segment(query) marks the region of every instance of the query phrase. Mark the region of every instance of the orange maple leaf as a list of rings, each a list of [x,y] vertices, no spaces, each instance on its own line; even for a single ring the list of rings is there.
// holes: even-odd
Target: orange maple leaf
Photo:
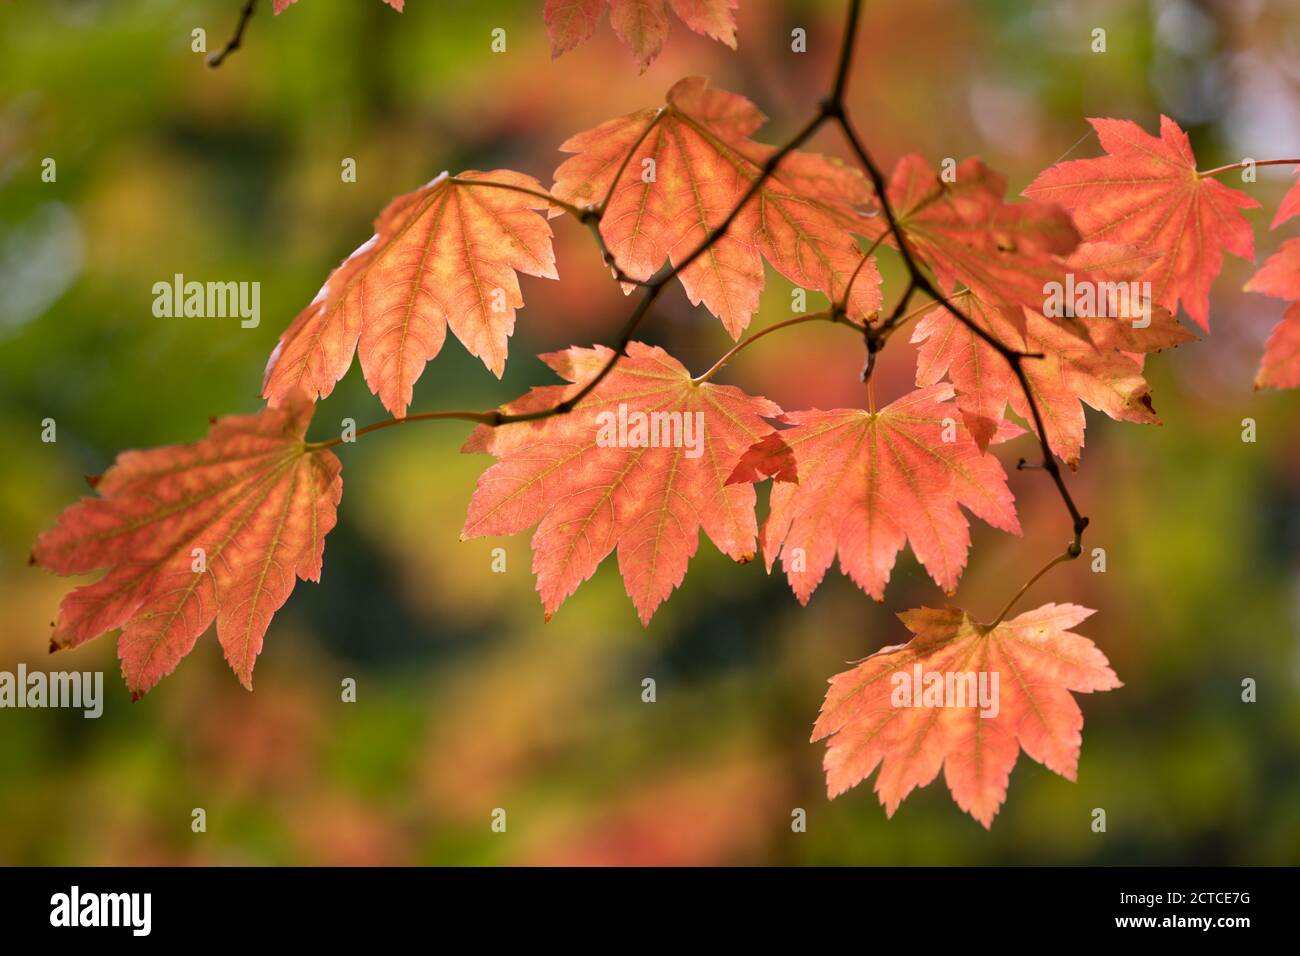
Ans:
[[[918,608],[898,615],[914,636],[907,644],[884,648],[832,679],[811,739],[829,738],[824,762],[828,792],[833,799],[881,768],[874,787],[889,817],[913,789],[929,784],[943,767],[946,782],[957,804],[987,828],[1005,799],[1008,778],[1022,748],[1030,757],[1069,780],[1076,779],[1083,716],[1070,692],[1104,691],[1122,686],[1103,654],[1091,641],[1069,630],[1095,612],[1075,605],[1048,604],[991,627],[978,622],[960,608]]]
[[[332,452],[305,444],[304,436],[315,406],[299,394],[279,408],[216,420],[207,437],[194,443],[123,453],[95,484],[99,495],[70,506],[34,546],[33,562],[60,574],[80,574],[106,567],[107,573],[95,583],[76,588],[62,600],[50,650],[73,647],[120,627],[118,650],[125,681],[135,696],[145,693],[177,665],[215,618],[224,655],[244,686],[251,688],[252,671],[272,616],[286,601],[298,578],[319,581],[325,536],[335,523],[342,487],[339,461]]]
[[[898,553],[907,543],[938,585],[949,592],[956,588],[970,545],[969,526],[958,505],[962,505],[993,526],[1019,535],[1020,528],[1004,469],[994,456],[982,453],[959,423],[951,385],[944,384],[916,390],[875,413],[860,409],[812,410],[785,413],[781,420],[793,426],[766,443],[774,467],[788,470],[792,454],[798,482],[776,480],[772,486],[770,514],[761,537],[769,572],[779,556],[794,594],[806,605],[838,553],[841,570],[876,599],[881,601]],[[732,479],[740,482],[762,468],[750,457]],[[1020,432],[1013,425],[1001,438]]]
[[[1130,244],[1163,254],[1143,275],[1153,285],[1153,300],[1176,314],[1180,301],[1190,317],[1206,332],[1209,327],[1209,289],[1222,267],[1221,248],[1250,261],[1255,257],[1251,227],[1239,210],[1259,207],[1257,200],[1198,173],[1188,137],[1174,121],[1162,115],[1160,138],[1150,135],[1132,121],[1090,118],[1107,156],[1059,163],[1040,174],[1024,193],[1028,196],[1059,203],[1071,212],[1084,240]]]
[[[546,0],[543,13],[551,44],[552,56],[557,57],[593,36],[603,10],[609,6],[611,25],[620,39],[634,54],[643,72],[660,53],[668,32],[667,0]],[[692,31],[719,41],[732,48],[736,48],[735,10],[739,0],[670,0],[674,12]]]
[[[1005,203],[1006,178],[974,158],[967,159],[955,168],[952,182],[945,181],[919,154],[910,154],[900,159],[891,176],[888,193],[896,219],[913,254],[932,269],[944,291],[951,292],[964,283],[987,301],[999,303],[1017,317],[1020,307],[1042,310],[1045,283],[1062,280],[1068,269],[1061,257],[1075,250],[1080,238],[1068,214],[1058,206],[1041,202]],[[873,237],[883,234],[892,246],[897,243],[882,216],[872,222]]]
[[[1293,184],[1284,197],[1269,228],[1274,230],[1287,221],[1300,213],[1300,180]],[[1296,167],[1295,173],[1300,173],[1300,167]]]
[[[1081,402],[1121,421],[1160,424],[1152,403],[1150,386],[1142,375],[1141,354],[1179,345],[1194,338],[1167,310],[1152,307],[1146,316],[1075,316],[1087,341],[1039,313],[1027,310],[1016,324],[1000,309],[969,292],[954,297],[954,304],[980,328],[1014,351],[1043,356],[1024,359],[1022,365],[1044,424],[1049,446],[1072,468],[1076,466],[1084,443],[1085,419]],[[910,341],[919,344],[916,385],[929,387],[947,376],[954,385],[963,420],[981,449],[987,448],[1001,425],[1007,404],[1033,429],[1037,430],[1022,388],[1007,360],[942,306],[935,308],[920,319]],[[1122,263],[1128,258],[1124,248],[1091,243],[1071,257],[1095,276],[1121,283],[1133,274],[1127,267],[1110,267],[1103,259]]]
[[[682,581],[702,528],[719,550],[740,563],[753,558],[757,531],[753,486],[724,484],[745,450],[773,429],[763,419],[781,414],[777,405],[729,386],[695,383],[686,369],[663,349],[633,342],[612,372],[567,414],[535,422],[477,428],[464,450],[487,451],[501,459],[482,474],[470,503],[462,538],[513,534],[536,524],[533,567],[546,616],[551,616],[615,547],[624,584],[643,624]],[[515,413],[549,407],[577,392],[614,354],[607,347],[573,348],[541,358],[572,385],[538,387],[506,409]]]
[[[273,5],[273,14],[277,16],[290,6],[299,1],[297,0],[274,0]],[[384,0],[385,3],[399,12],[403,12],[405,0]]]
[[[664,107],[639,111],[604,123],[567,140],[560,149],[575,154],[556,169],[553,195],[576,206],[599,206],[608,196],[599,231],[618,266],[633,280],[648,280],[667,258],[675,264],[687,258],[727,216],[761,174],[762,165],[776,150],[749,138],[766,119],[748,98],[708,87],[704,77],[687,77],[671,87]],[[788,154],[734,221],[726,234],[682,271],[679,277],[693,305],[702,302],[737,338],[757,310],[764,279],[762,257],[793,282],[839,301],[850,287],[849,312],[861,318],[880,308],[880,277],[873,258],[865,261],[854,236],[871,228],[865,212],[872,199],[864,175],[826,156],[796,151]]]
[[[327,396],[349,368],[355,350],[370,388],[396,417],[403,417],[412,400],[413,386],[427,362],[441,351],[448,324],[467,349],[500,378],[517,311],[523,304],[517,273],[557,279],[550,226],[538,212],[549,207],[536,180],[512,171],[498,170],[486,173],[468,171],[453,177],[444,173],[420,189],[394,199],[375,221],[375,233],[331,274],[311,304],[297,316],[281,338],[268,363],[263,394],[275,406],[300,389],[313,398]]]
[[[1283,316],[1270,333],[1255,381],[1255,388],[1300,388],[1300,238],[1292,238],[1285,241],[1248,282],[1244,289],[1283,299],[1290,303]],[[1292,187],[1296,193],[1299,187]]]

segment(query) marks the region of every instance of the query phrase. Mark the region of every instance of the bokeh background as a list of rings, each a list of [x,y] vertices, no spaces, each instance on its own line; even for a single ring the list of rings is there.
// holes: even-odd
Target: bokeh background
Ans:
[[[532,585],[528,539],[458,541],[464,510],[485,458],[458,454],[467,426],[435,422],[376,434],[341,449],[346,491],[319,585],[301,584],[273,623],[249,695],[227,669],[211,631],[171,677],[134,705],[119,678],[111,635],[57,659],[46,656],[49,625],[69,583],[26,565],[31,542],[120,450],[200,438],[210,416],[255,410],[263,365],[279,333],[390,200],[444,170],[515,168],[548,182],[567,135],[658,101],[676,78],[696,72],[752,98],[773,118],[763,137],[776,143],[800,124],[827,86],[841,27],[842,4],[741,1],[738,53],[674,25],[664,53],[642,76],[610,31],[552,63],[537,1],[411,0],[403,16],[375,0],[304,0],[276,19],[262,2],[241,49],[216,71],[190,45],[199,26],[215,50],[234,28],[239,0],[21,0],[0,5],[0,668],[103,669],[106,713],[0,710],[0,862],[42,864],[573,864],[1298,863],[1300,848],[1300,395],[1252,392],[1253,370],[1280,303],[1240,292],[1251,266],[1231,258],[1215,288],[1211,337],[1148,362],[1163,427],[1118,424],[1090,413],[1087,448],[1071,487],[1093,521],[1085,543],[1108,552],[1104,575],[1080,561],[1050,573],[1027,600],[1074,600],[1099,610],[1081,629],[1106,652],[1126,687],[1081,699],[1087,725],[1077,784],[1021,757],[991,833],[957,810],[940,781],[911,796],[889,821],[867,783],[829,803],[809,731],[831,673],[906,634],[894,612],[945,599],[906,553],[880,607],[833,570],[806,610],[757,562],[737,568],[704,541],[683,586],[643,631],[610,561],[546,624]],[[1060,157],[1097,155],[1085,116],[1129,117],[1154,130],[1163,111],[1189,129],[1201,166],[1300,153],[1300,7],[1288,0],[1040,3],[882,0],[867,3],[849,97],[860,129],[880,159],[980,155],[1007,174],[1012,194]],[[417,384],[415,409],[490,406],[552,379],[534,353],[610,339],[629,309],[577,223],[556,221],[560,283],[523,277],[525,300],[502,383],[451,339]],[[860,347],[842,328],[808,326],[750,349],[720,377],[793,408],[861,404]],[[981,526],[956,601],[985,617],[1069,537],[1065,514],[1041,472],[1011,474],[1026,531],[1022,541]],[[262,323],[153,317],[151,286],[173,276],[261,282]],[[720,325],[673,288],[644,332],[700,372],[730,344]],[[355,368],[317,413],[316,431],[384,417]],[[1267,208],[1252,214],[1262,253],[1282,241],[1266,229],[1291,173],[1275,167],[1244,188]],[[877,388],[882,404],[908,389],[914,360],[901,335],[884,357]],[[758,328],[789,315],[790,285],[771,272]],[[793,27],[808,30],[808,53],[789,52]],[[342,678],[358,680],[358,703],[340,703]],[[491,573],[492,548],[506,548],[508,573]],[[43,418],[57,419],[58,443],[40,442]],[[1024,440],[999,451],[1009,464],[1032,449]],[[57,183],[40,182],[42,158],[57,160]],[[1241,703],[1243,678],[1258,681],[1258,703]],[[657,680],[658,702],[641,703],[642,678]],[[193,807],[206,808],[207,833],[190,832]],[[358,182],[339,181],[344,157],[357,160]],[[507,53],[490,52],[494,27],[507,29]],[[1239,440],[1244,417],[1258,421],[1258,442]],[[888,296],[903,274],[882,256]],[[495,807],[508,811],[506,834],[488,828]],[[1095,27],[1107,30],[1107,53],[1090,52]],[[792,809],[806,809],[807,833],[791,832]],[[1095,807],[1108,812],[1107,833],[1089,829]],[[831,131],[814,148],[843,153]]]

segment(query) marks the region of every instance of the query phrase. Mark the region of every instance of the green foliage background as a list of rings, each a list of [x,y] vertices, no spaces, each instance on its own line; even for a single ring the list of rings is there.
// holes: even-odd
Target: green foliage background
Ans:
[[[0,709],[0,863],[170,863],[1300,863],[1300,397],[1250,391],[1254,365],[1279,304],[1239,292],[1251,267],[1233,259],[1216,286],[1210,339],[1149,360],[1162,428],[1116,424],[1093,414],[1075,493],[1094,522],[1085,544],[1106,549],[1105,575],[1081,561],[1048,575],[1029,600],[1073,600],[1099,610],[1081,630],[1104,648],[1126,687],[1081,701],[1087,722],[1078,783],[1065,782],[1022,756],[991,834],[957,810],[940,782],[912,796],[889,822],[866,784],[830,804],[809,732],[829,675],[906,635],[893,612],[945,599],[907,555],[881,608],[833,572],[806,610],[757,562],[736,568],[704,542],[683,587],[643,632],[610,562],[547,624],[533,592],[528,539],[457,541],[466,503],[486,459],[457,453],[468,428],[446,422],[384,432],[343,449],[345,495],[319,587],[302,583],[273,624],[249,696],[227,670],[210,632],[171,678],[134,706],[118,677],[112,637],[54,659],[45,656],[48,628],[67,583],[26,565],[31,541],[119,450],[199,438],[210,416],[256,409],[262,368],[278,335],[389,200],[447,169],[513,167],[547,182],[567,135],[659,100],[675,79],[695,72],[753,98],[772,118],[769,141],[791,132],[824,93],[840,32],[840,4],[742,1],[739,53],[674,27],[664,54],[643,76],[609,32],[552,63],[537,2],[411,1],[402,16],[375,0],[304,0],[276,19],[262,2],[242,49],[214,72],[189,47],[196,26],[218,47],[237,19],[238,2],[52,0],[0,4],[0,539],[0,666],[105,670],[105,716]],[[916,149],[932,160],[978,154],[1007,173],[1012,194],[1063,153],[1096,155],[1085,116],[1129,116],[1152,130],[1164,110],[1190,130],[1202,167],[1300,151],[1300,10],[1288,3],[897,1],[868,3],[850,97],[862,133],[884,161]],[[415,409],[490,406],[550,379],[534,352],[610,339],[629,309],[576,223],[556,222],[561,284],[529,279],[504,382],[497,382],[452,339],[417,384]],[[842,329],[805,327],[750,350],[721,378],[794,407],[860,404],[860,347]],[[1019,541],[980,526],[957,601],[986,616],[1069,537],[1064,513],[1040,472],[1012,474],[1027,534]],[[153,317],[151,285],[172,277],[261,282],[262,323]],[[729,344],[719,324],[673,290],[646,331],[699,372]],[[355,369],[317,413],[316,434],[384,415]],[[1289,176],[1275,168],[1245,188],[1267,207],[1253,216],[1263,253],[1282,240],[1265,229]],[[882,402],[907,390],[913,359],[900,336],[878,372]],[[756,328],[789,315],[790,286],[773,274]],[[793,27],[808,29],[808,54],[788,51]],[[358,703],[339,703],[342,678],[358,679]],[[490,574],[491,548],[506,548],[508,573]],[[40,442],[42,418],[58,420],[58,444]],[[207,809],[208,832],[190,832],[191,808]],[[1244,677],[1259,682],[1259,703],[1240,702]],[[658,703],[640,702],[642,678],[656,678]],[[1242,418],[1257,419],[1259,442],[1240,441]],[[507,29],[507,53],[489,51],[492,28]],[[508,810],[507,834],[488,830],[495,807]],[[58,183],[39,181],[45,156],[57,159]],[[342,158],[357,160],[358,182],[340,182]],[[808,833],[790,832],[794,807],[807,810]],[[1107,53],[1089,51],[1095,27],[1107,30]],[[1109,816],[1105,835],[1089,829],[1095,807]],[[1004,461],[1033,453],[1025,442],[1003,450]],[[885,262],[887,296],[901,273]]]

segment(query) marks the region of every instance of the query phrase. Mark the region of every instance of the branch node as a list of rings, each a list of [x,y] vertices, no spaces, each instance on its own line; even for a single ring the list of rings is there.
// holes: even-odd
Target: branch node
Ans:
[[[841,120],[845,115],[845,111],[843,103],[836,97],[830,96],[820,101],[819,106],[820,115],[826,119]]]

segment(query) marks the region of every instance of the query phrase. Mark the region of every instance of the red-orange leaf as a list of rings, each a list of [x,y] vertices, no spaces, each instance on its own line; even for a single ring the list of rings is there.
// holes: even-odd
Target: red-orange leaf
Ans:
[[[1006,179],[973,157],[964,161],[955,169],[955,181],[945,182],[920,155],[903,156],[890,178],[889,197],[896,217],[914,254],[933,269],[942,288],[950,293],[961,283],[975,290],[985,301],[996,302],[1018,314],[1019,307],[1042,309],[1045,284],[1062,279],[1067,269],[1060,257],[1074,251],[1080,239],[1067,213],[1056,205],[1040,202],[1005,203]],[[879,216],[873,223],[876,233],[883,233],[888,225]]]
[[[643,71],[659,55],[669,30],[667,0],[545,0],[544,19],[551,42],[552,56],[557,57],[591,37],[605,7],[609,5],[611,25],[618,36],[634,53]],[[734,49],[736,45],[735,9],[739,0],[670,0],[673,11],[691,30],[719,41]]]
[[[619,267],[632,279],[648,280],[667,258],[675,264],[685,259],[742,199],[775,149],[748,138],[766,119],[750,101],[738,95],[708,88],[702,77],[680,80],[668,93],[666,106],[623,116],[570,138],[560,149],[575,154],[556,170],[554,196],[578,206],[597,206],[610,196],[599,228]],[[880,279],[873,258],[865,262],[853,234],[867,232],[871,222],[864,212],[872,197],[863,175],[825,156],[795,151],[788,155],[745,207],[724,236],[681,272],[680,278],[693,304],[703,302],[735,338],[744,330],[757,308],[764,282],[762,256],[791,281],[839,300],[852,282],[849,312],[858,319],[879,309]]]
[[[199,442],[123,453],[95,486],[100,497],[86,498],[64,511],[55,527],[40,536],[33,553],[35,562],[62,575],[108,569],[98,582],[75,589],[62,600],[51,649],[72,647],[121,627],[118,650],[126,683],[137,697],[173,670],[215,618],[224,656],[243,684],[251,689],[252,671],[271,618],[292,592],[296,578],[319,580],[325,536],[334,525],[342,488],[339,461],[330,451],[306,446],[303,438],[315,407],[300,394],[278,409],[265,409],[256,415],[222,418]]]
[[[607,4],[607,0],[546,0],[543,16],[551,43],[552,56],[557,57],[590,38],[594,33],[600,17]]]
[[[550,226],[538,212],[550,206],[544,198],[519,190],[543,191],[533,178],[503,169],[487,173],[472,171],[451,177],[444,173],[420,189],[393,200],[375,222],[375,234],[332,273],[312,303],[288,326],[268,363],[263,395],[275,406],[300,389],[313,398],[328,395],[349,367],[356,350],[369,386],[396,417],[403,417],[412,399],[413,385],[427,362],[441,351],[448,324],[467,349],[500,378],[506,361],[508,339],[514,328],[516,310],[523,305],[517,273],[557,279]]]
[[[1300,303],[1292,303],[1287,309],[1282,318],[1270,333],[1255,381],[1256,388],[1300,388]]]
[[[1293,184],[1284,197],[1271,224],[1270,228],[1275,229],[1293,217],[1300,214],[1300,180]],[[1295,171],[1300,174],[1300,166]]]
[[[919,608],[898,615],[914,636],[906,645],[886,647],[832,679],[811,739],[829,738],[824,764],[831,798],[850,789],[881,767],[874,787],[889,817],[912,790],[930,783],[943,766],[946,782],[957,804],[987,828],[1005,799],[1009,775],[1021,749],[1038,762],[1070,780],[1075,780],[1084,718],[1070,692],[1104,691],[1122,686],[1104,656],[1091,641],[1069,631],[1094,612],[1075,605],[1048,604],[989,628],[958,608]]]
[[[881,601],[898,553],[907,543],[935,581],[948,592],[956,588],[970,545],[969,524],[958,506],[962,505],[997,528],[1019,534],[1020,528],[1002,465],[991,455],[981,452],[958,422],[959,414],[949,385],[937,385],[910,393],[875,414],[861,409],[813,410],[787,413],[782,419],[796,426],[778,434],[793,456],[798,483],[777,480],[772,487],[770,515],[761,539],[769,571],[779,555],[795,595],[806,604],[838,553],[841,569],[865,591]]]
[[[1270,333],[1255,381],[1256,388],[1300,388],[1300,238],[1293,238],[1286,241],[1264,264],[1245,286],[1246,290],[1281,298],[1291,303],[1278,323]]]
[[[954,304],[983,330],[1011,349],[1044,357],[1024,359],[1023,367],[1045,426],[1049,445],[1071,468],[1077,464],[1084,442],[1085,419],[1081,402],[1121,421],[1158,424],[1148,384],[1142,374],[1141,354],[1171,347],[1193,339],[1166,310],[1154,307],[1144,316],[1075,316],[1088,342],[1038,313],[1027,311],[1016,324],[999,309],[967,292],[954,298]],[[1034,420],[1020,384],[1006,359],[944,308],[938,306],[919,321],[911,340],[919,345],[916,383],[921,386],[934,385],[946,375],[955,387],[963,419],[981,449],[987,448],[1002,422],[1007,404],[1033,429]],[[1080,247],[1094,275],[1124,282],[1124,271],[1106,267],[1093,246]],[[1122,308],[1105,310],[1117,314]]]
[[[1252,228],[1239,210],[1259,207],[1258,201],[1213,179],[1199,175],[1188,137],[1174,121],[1162,115],[1160,138],[1153,137],[1130,120],[1090,119],[1107,156],[1062,162],[1040,174],[1024,195],[1061,204],[1072,213],[1084,240],[1131,244],[1163,255],[1149,267],[1143,278],[1152,283],[1154,301],[1176,314],[1180,300],[1191,319],[1208,332],[1209,288],[1222,267],[1222,248],[1245,259],[1254,259]]]
[[[536,524],[533,567],[545,612],[549,618],[615,547],[626,588],[644,625],[683,579],[701,527],[722,552],[742,563],[754,556],[756,532],[753,486],[724,484],[746,449],[773,429],[763,419],[781,414],[777,405],[729,386],[694,383],[686,368],[661,349],[633,342],[614,370],[568,414],[539,421],[475,430],[465,450],[490,452],[501,459],[481,475],[469,508],[462,537],[514,534]],[[543,356],[543,360],[573,385],[537,388],[507,409],[525,411],[547,408],[575,393],[613,354],[608,348],[574,349]]]
[[[274,0],[273,5],[273,14],[277,16],[298,0]],[[403,11],[405,0],[384,0],[389,6],[400,12]]]

